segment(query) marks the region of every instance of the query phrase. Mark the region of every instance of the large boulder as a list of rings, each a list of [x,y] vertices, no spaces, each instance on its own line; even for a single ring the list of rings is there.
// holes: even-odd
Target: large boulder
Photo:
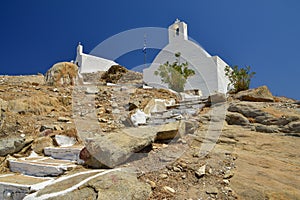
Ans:
[[[262,102],[274,102],[274,98],[272,94],[269,90],[267,86],[262,86],[257,88],[244,91],[239,91],[241,92],[237,93],[235,97],[240,100],[245,101]]]
[[[55,86],[70,85],[74,85],[78,75],[78,66],[70,62],[60,62],[55,64],[46,72],[45,79],[46,84]]]
[[[0,156],[7,156],[5,155],[12,154],[18,152],[24,147],[26,143],[24,138],[12,137],[10,138],[2,138],[0,141]]]
[[[86,148],[80,154],[80,159],[84,160],[86,164],[92,167],[97,168],[104,167],[113,168],[123,163],[130,157],[135,153],[150,145],[155,139],[157,131],[157,128],[151,127],[139,127],[137,128],[129,128],[108,133],[105,135],[92,138],[87,141]]]

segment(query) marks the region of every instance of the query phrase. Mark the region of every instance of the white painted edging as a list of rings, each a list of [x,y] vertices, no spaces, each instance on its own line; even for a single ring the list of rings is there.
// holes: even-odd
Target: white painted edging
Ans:
[[[114,169],[105,171],[103,173],[103,170],[97,170],[97,171],[101,172],[97,174],[84,180],[77,184],[63,191],[47,194],[37,197],[36,198],[37,193],[34,193],[29,195],[24,198],[24,200],[44,200],[53,197],[59,196],[67,193],[77,189],[79,187],[91,180],[99,176],[101,176],[111,172],[117,171],[121,171],[121,169],[119,167],[118,169]],[[48,186],[52,185],[56,183],[73,177],[83,174],[95,172],[95,170],[92,171],[84,172],[83,172],[65,177],[60,178],[56,180],[49,185]]]

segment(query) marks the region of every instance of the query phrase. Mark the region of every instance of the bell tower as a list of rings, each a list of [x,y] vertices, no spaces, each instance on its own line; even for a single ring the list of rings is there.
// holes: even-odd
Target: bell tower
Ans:
[[[183,40],[188,40],[187,28],[187,24],[183,22],[182,22],[178,19],[176,19],[174,23],[171,25],[170,25],[168,29],[169,33],[169,43],[174,42],[172,41]]]

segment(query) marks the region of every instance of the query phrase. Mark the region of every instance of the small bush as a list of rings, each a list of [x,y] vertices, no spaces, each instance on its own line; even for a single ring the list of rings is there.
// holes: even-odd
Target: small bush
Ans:
[[[240,68],[237,66],[232,67],[226,66],[225,69],[225,75],[229,78],[230,82],[228,86],[233,86],[233,88],[230,92],[236,93],[240,91],[247,90],[249,89],[251,78],[257,73],[253,72],[250,72],[250,66],[248,66],[244,68]]]
[[[184,91],[184,87],[186,83],[188,77],[195,75],[195,71],[191,69],[188,68],[188,64],[187,62],[183,63],[180,63],[180,56],[181,56],[180,52],[176,53],[175,52],[176,61],[171,64],[168,61],[162,65],[159,66],[158,70],[153,73],[157,76],[159,75],[161,77],[161,81],[164,83],[168,84],[169,88],[178,92],[180,92]]]

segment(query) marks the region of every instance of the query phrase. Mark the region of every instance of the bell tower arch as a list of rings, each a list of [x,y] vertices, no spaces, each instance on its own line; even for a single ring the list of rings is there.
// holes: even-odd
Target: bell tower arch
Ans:
[[[182,40],[188,40],[187,25],[186,23],[182,22],[178,19],[176,19],[176,20],[173,24],[169,26],[168,30],[169,34],[169,43],[173,42],[171,41]]]

